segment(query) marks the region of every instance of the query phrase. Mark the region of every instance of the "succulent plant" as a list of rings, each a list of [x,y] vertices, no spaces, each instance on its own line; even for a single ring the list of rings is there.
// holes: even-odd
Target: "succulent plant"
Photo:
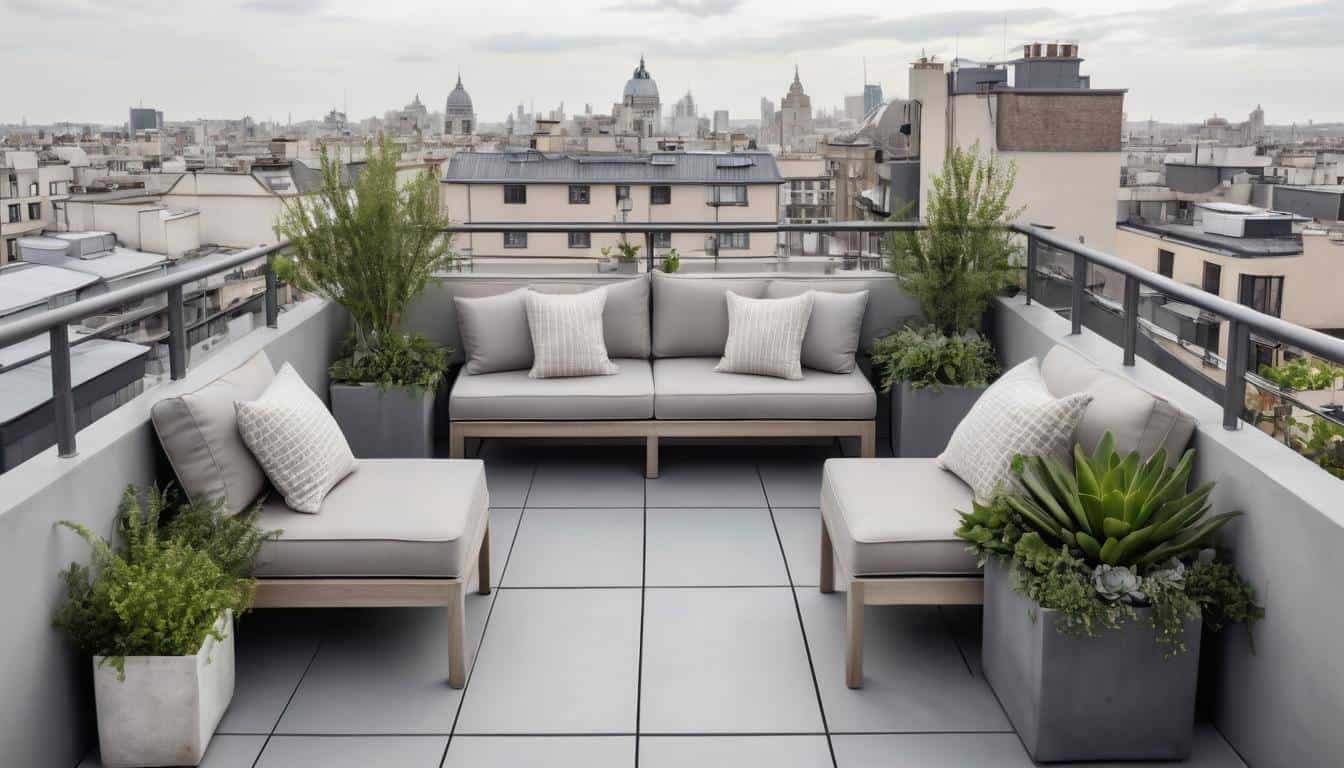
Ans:
[[[1114,566],[1100,563],[1093,572],[1093,584],[1099,596],[1108,601],[1122,601],[1134,604],[1141,604],[1148,598],[1141,590],[1141,580],[1134,570],[1124,566]]]
[[[1025,523],[1044,537],[1081,550],[1088,561],[1113,566],[1151,567],[1200,549],[1213,533],[1240,513],[1232,512],[1209,517],[1212,482],[1188,492],[1195,451],[1189,449],[1175,467],[1167,467],[1167,452],[1161,448],[1144,463],[1136,451],[1123,456],[1116,452],[1114,437],[1108,431],[1090,456],[1077,444],[1074,450],[1075,469],[1071,473],[1057,457],[1017,456],[1012,467],[1024,490],[1003,497],[1010,508],[1019,514]]]

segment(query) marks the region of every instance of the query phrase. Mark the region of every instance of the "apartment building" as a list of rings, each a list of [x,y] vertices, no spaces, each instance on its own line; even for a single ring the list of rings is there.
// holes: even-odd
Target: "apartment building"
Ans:
[[[646,154],[586,155],[526,151],[502,153],[458,153],[451,158],[442,177],[442,206],[455,223],[487,224],[560,224],[663,223],[681,225],[716,224],[777,224],[779,213],[779,188],[784,179],[774,156],[767,152],[657,152]],[[474,259],[585,261],[601,258],[601,248],[615,248],[620,235],[577,233],[493,233],[461,235],[455,243],[458,250]],[[648,244],[658,256],[675,247],[683,257],[721,259],[776,256],[776,234],[726,231],[715,235],[672,231],[650,235]]]
[[[54,223],[53,204],[68,195],[74,172],[63,159],[46,151],[0,151],[0,265],[19,259],[19,238],[39,234]]]
[[[836,198],[835,181],[830,171],[829,161],[818,155],[786,155],[778,158],[777,163],[785,182],[780,187],[780,221],[787,224],[833,223],[836,215]],[[825,255],[833,252],[827,234],[798,232],[788,234],[783,238],[787,255]]]

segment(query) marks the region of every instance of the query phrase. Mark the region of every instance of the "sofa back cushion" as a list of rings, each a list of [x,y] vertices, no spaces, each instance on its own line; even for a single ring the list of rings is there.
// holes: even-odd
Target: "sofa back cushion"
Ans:
[[[1166,400],[1142,389],[1126,379],[1102,369],[1069,347],[1057,344],[1042,361],[1041,372],[1047,386],[1056,397],[1085,392],[1092,395],[1092,401],[1079,424],[1076,440],[1090,453],[1108,429],[1114,434],[1117,450],[1123,453],[1136,450],[1145,459],[1161,448],[1166,448],[1168,464],[1174,464],[1188,447],[1196,425],[1195,419]]]
[[[729,327],[726,293],[730,290],[742,297],[759,299],[765,296],[767,280],[755,278],[717,278],[686,276],[681,277],[655,272],[653,276],[653,317],[652,350],[655,358],[685,357],[719,357],[724,354]]]
[[[238,430],[235,409],[235,401],[256,399],[268,388],[275,376],[273,366],[264,352],[259,352],[245,364],[193,392],[160,400],[151,409],[152,423],[183,490],[191,499],[208,500],[223,499],[225,514],[236,514],[249,506],[265,490],[266,478],[261,467],[246,446]]]
[[[603,332],[608,355],[612,358],[629,358],[648,359],[651,353],[650,328],[650,281],[646,275],[638,278],[605,284],[606,302],[603,312]],[[542,293],[575,293],[596,290],[593,285],[558,284],[542,283],[532,286],[533,290]]]
[[[526,288],[520,288],[501,294],[476,298],[453,297],[465,361],[464,372],[468,374],[480,374],[530,368],[533,361],[533,353],[525,305]]]
[[[802,365],[807,368],[832,373],[850,373],[855,369],[863,322],[870,291],[866,289],[843,291],[800,289],[797,284],[781,283],[772,281],[767,288],[767,298],[782,298],[813,290],[814,302],[802,348]]]

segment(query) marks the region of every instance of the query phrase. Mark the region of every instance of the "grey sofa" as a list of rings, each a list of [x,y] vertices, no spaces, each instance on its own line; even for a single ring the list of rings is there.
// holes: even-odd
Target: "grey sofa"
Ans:
[[[467,438],[502,437],[634,437],[646,441],[646,475],[657,477],[660,437],[737,437],[826,436],[858,438],[860,456],[873,457],[877,398],[866,371],[865,352],[875,335],[904,321],[914,309],[889,276],[872,274],[840,279],[791,275],[705,275],[671,276],[657,273],[612,284],[604,317],[609,354],[620,368],[618,375],[553,379],[530,379],[526,368],[485,373],[462,372],[454,383],[449,400],[451,428],[450,457],[464,457]],[[727,340],[728,320],[725,295],[728,290],[756,298],[790,296],[809,289],[838,293],[870,291],[858,337],[848,340],[856,347],[858,363],[850,372],[837,373],[805,368],[802,381],[714,372]],[[540,291],[569,292],[585,290],[600,282],[516,281],[496,277],[480,281],[463,280],[454,284],[454,296],[475,297],[498,295],[528,284]],[[809,325],[808,333],[830,334],[832,329]],[[463,332],[453,317],[455,339]]]

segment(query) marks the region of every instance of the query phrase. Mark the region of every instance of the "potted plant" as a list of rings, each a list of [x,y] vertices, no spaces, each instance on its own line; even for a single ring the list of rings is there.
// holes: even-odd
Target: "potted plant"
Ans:
[[[979,336],[984,315],[994,297],[1017,279],[1014,264],[1019,249],[1006,225],[1021,212],[1008,206],[1015,178],[1015,167],[992,154],[982,158],[977,144],[967,151],[955,146],[945,157],[941,174],[934,178],[923,231],[894,233],[886,239],[887,269],[900,279],[905,290],[919,302],[925,327],[897,332],[877,341],[872,352],[874,361],[883,371],[884,391],[891,392],[892,448],[896,456],[915,457],[936,456],[943,450],[953,430],[998,372],[991,345]],[[904,219],[908,211],[900,211],[892,219]]]
[[[899,457],[935,457],[943,451],[957,425],[1000,371],[992,346],[976,334],[946,335],[932,326],[906,328],[877,340],[871,354],[874,364],[882,373],[882,391],[891,397],[891,445],[893,455]]]
[[[1202,626],[1217,630],[1230,623],[1243,623],[1248,629],[1265,614],[1251,588],[1228,560],[1209,543],[1214,533],[1239,513],[1210,514],[1212,483],[1188,490],[1195,452],[1189,450],[1173,468],[1167,465],[1164,449],[1142,462],[1136,452],[1121,457],[1109,432],[1090,455],[1075,446],[1072,472],[1056,457],[1016,457],[1012,469],[1021,487],[964,513],[957,535],[967,541],[985,568],[982,662],[986,676],[1031,756],[1038,761],[1184,759],[1190,754]]]
[[[127,766],[198,765],[232,696],[234,680],[234,618],[249,608],[256,588],[251,566],[267,534],[254,527],[258,508],[230,518],[219,513],[219,503],[188,503],[161,529],[160,522],[170,504],[168,493],[147,492],[143,500],[129,487],[120,502],[117,529],[121,545],[117,548],[79,524],[60,522],[88,541],[94,554],[91,568],[73,563],[62,575],[68,594],[54,621],[80,650],[93,655],[94,693],[102,764],[112,768]]]
[[[629,243],[627,239],[623,235],[617,246],[618,253],[617,258],[618,268],[621,273],[634,273],[638,272],[638,254],[641,249],[641,246]]]
[[[361,172],[349,177],[338,162],[323,152],[321,188],[311,198],[299,196],[286,203],[277,224],[277,233],[290,241],[291,247],[274,261],[279,276],[303,289],[341,304],[349,313],[353,328],[344,354],[330,366],[332,412],[357,457],[430,457],[433,450],[433,408],[452,350],[439,346],[419,334],[404,334],[402,322],[406,309],[438,271],[449,266],[453,259],[448,218],[440,212],[436,180],[426,171],[406,183],[397,182],[398,151],[384,137],[377,146],[367,145],[368,160]]]
[[[680,265],[680,258],[679,253],[676,248],[671,248],[664,257],[661,266],[663,272],[669,274],[677,272]]]

